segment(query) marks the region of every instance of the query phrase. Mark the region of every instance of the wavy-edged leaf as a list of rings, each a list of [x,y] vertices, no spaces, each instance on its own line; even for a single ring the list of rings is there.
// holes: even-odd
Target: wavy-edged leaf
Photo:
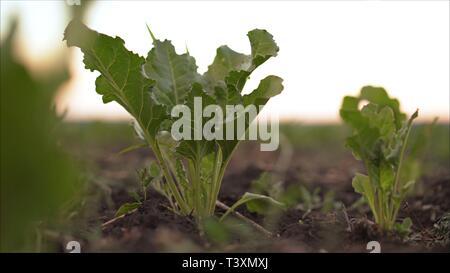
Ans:
[[[402,113],[400,108],[400,104],[398,100],[394,98],[390,98],[388,94],[384,88],[380,87],[369,86],[365,86],[361,89],[360,96],[360,100],[366,100],[377,105],[381,107],[387,106],[393,111],[395,119],[396,129],[400,129],[404,120],[406,119],[406,114]]]
[[[90,29],[78,20],[75,20],[70,22],[65,31],[64,37],[69,47],[74,46],[79,47],[84,54],[84,63],[87,69],[99,71],[101,75],[96,79],[96,91],[103,96],[103,103],[115,101],[124,107],[138,122],[141,128],[152,137],[155,136],[162,121],[166,118],[164,108],[154,103],[151,98],[151,88],[154,84],[154,81],[144,77],[142,73],[142,66],[145,62],[144,58],[127,50],[124,45],[124,41],[118,37],[114,38],[97,32]]]
[[[252,60],[252,70],[256,69],[260,65],[270,58],[276,56],[279,49],[273,38],[271,34],[265,30],[261,29],[255,29],[247,33],[251,44]]]
[[[281,93],[284,88],[282,84],[283,80],[279,77],[271,75],[261,80],[259,85],[254,91],[247,95],[243,96],[244,105],[247,106],[252,104],[256,106],[261,106],[265,105],[270,98],[275,96]]]
[[[199,79],[199,75],[197,73],[197,66],[194,58],[187,53],[179,55],[177,54],[173,45],[167,40],[162,41],[154,40],[153,43],[154,47],[150,51],[147,57],[146,62],[143,68],[145,75],[156,82],[153,93],[152,94],[155,101],[162,105],[165,105],[169,111],[173,106],[184,103],[192,84]]]
[[[259,29],[254,29],[247,34],[251,48],[251,53],[249,56],[235,51],[226,46],[222,46],[217,49],[216,56],[212,64],[208,67],[208,71],[202,77],[208,92],[211,94],[216,86],[231,88],[235,88],[240,94],[248,78],[255,69],[270,58],[276,56],[279,49],[271,34],[265,30]]]
[[[253,104],[259,112],[270,98],[277,95],[281,93],[284,88],[282,84],[283,80],[279,77],[271,75],[261,80],[259,86],[249,94],[242,97],[242,99],[244,108]],[[235,136],[234,140],[223,140],[217,141],[222,148],[225,161],[230,157],[235,149],[239,142],[239,137],[235,131]],[[254,121],[247,118],[245,120],[245,132],[249,128],[250,124]],[[237,120],[231,119],[226,122],[235,122],[234,128],[237,128]],[[244,113],[240,112],[235,115],[242,115],[246,113]],[[224,126],[225,136],[226,134],[226,123]]]
[[[228,75],[232,71],[246,71],[250,69],[251,63],[251,56],[239,53],[231,49],[227,46],[220,46],[216,51],[216,55],[212,64],[208,67],[208,71],[203,75],[208,90],[213,90],[216,85],[218,85],[218,82],[223,81]]]
[[[251,48],[251,54],[249,55],[238,53],[226,46],[219,47],[213,63],[208,67],[208,71],[203,76],[203,82],[207,93],[212,94],[218,104],[225,110],[225,105],[237,105],[241,104],[245,106],[252,104],[263,105],[272,97],[280,93],[283,89],[281,78],[274,76],[269,76],[262,80],[258,88],[248,95],[242,97],[241,93],[248,78],[253,71],[271,57],[276,56],[279,49],[270,33],[265,30],[256,29],[249,32],[248,36]],[[219,140],[218,142],[222,149],[225,163],[228,160],[239,142],[237,135],[233,140]],[[231,122],[236,123],[236,120],[230,118],[225,123]],[[224,124],[224,136],[226,136],[226,124]],[[245,131],[251,122],[246,122]]]

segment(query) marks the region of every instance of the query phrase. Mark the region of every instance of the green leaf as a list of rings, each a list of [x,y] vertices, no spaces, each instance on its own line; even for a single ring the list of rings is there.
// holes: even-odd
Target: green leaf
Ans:
[[[208,93],[212,93],[217,85],[218,86],[223,88],[233,88],[240,93],[247,79],[255,69],[270,58],[276,56],[279,49],[270,33],[265,30],[255,29],[247,33],[251,47],[251,55],[247,55],[236,52],[226,46],[222,46],[217,49],[216,56],[212,64],[208,67],[208,71],[204,74],[202,78]]]
[[[250,203],[250,207],[248,206],[246,207],[249,209],[254,212],[263,213],[267,208],[264,203],[261,203],[261,201],[265,202],[267,204],[275,206],[282,208],[285,207],[283,203],[279,202],[272,198],[264,195],[256,194],[247,192],[235,203],[224,213],[220,219],[222,221],[228,214],[232,212],[238,207],[242,205],[247,203],[247,206]]]
[[[203,157],[201,161],[201,179],[205,181],[205,184],[210,182],[209,179],[210,179],[212,175],[212,171],[214,167],[215,162],[214,161],[214,155],[215,154],[211,153],[206,156]]]
[[[382,192],[390,192],[393,190],[394,184],[395,173],[393,167],[389,164],[386,162],[384,160],[380,167],[380,173],[379,178]]]
[[[155,161],[151,161],[151,162],[149,166],[149,175],[152,177],[157,177],[161,175],[161,171],[159,166],[157,162]]]
[[[357,160],[361,160],[363,155],[363,147],[361,147],[360,143],[359,138],[356,134],[355,136],[349,137],[346,139],[346,143],[345,146],[351,150],[353,155]]]
[[[147,188],[148,186],[151,182],[153,178],[149,174],[149,172],[147,168],[143,168],[139,170],[138,169],[137,173],[142,187]]]
[[[250,56],[236,52],[227,46],[222,46],[217,49],[215,58],[212,64],[208,67],[208,71],[203,75],[204,80],[208,90],[213,90],[215,86],[220,85],[221,80],[224,84],[224,80],[228,75],[232,71],[246,71],[250,68],[251,62]]]
[[[271,176],[271,174],[267,172],[262,172],[259,177],[251,182],[251,186],[252,192],[256,193],[257,194],[264,194],[270,192],[271,189],[273,185],[271,182],[272,181]]]
[[[369,204],[370,208],[373,210],[375,206],[374,205],[374,191],[369,178],[368,176],[358,173],[357,173],[353,179],[352,181],[352,185],[355,191],[358,193],[362,194],[366,199]]]
[[[277,198],[281,203],[285,204],[286,207],[290,208],[295,206],[299,204],[302,200],[302,191],[299,186],[294,185],[290,185],[285,191],[281,192]]]
[[[390,107],[386,106],[380,109],[375,106],[374,112],[368,113],[363,112],[363,115],[368,114],[369,123],[372,128],[377,128],[379,135],[387,141],[391,138],[393,133],[395,133],[396,129],[395,124],[394,113]],[[373,106],[373,104],[368,104]]]
[[[404,146],[407,140],[408,134],[412,126],[414,119],[418,117],[418,110],[416,110],[406,123],[405,121],[403,125],[394,137],[394,144],[389,147],[386,152],[386,157],[387,159],[395,164],[399,161],[403,146]]]
[[[269,76],[261,81],[259,87],[250,94],[242,97],[241,93],[248,78],[255,69],[270,58],[276,56],[279,49],[274,40],[272,35],[265,30],[256,29],[249,32],[248,35],[251,47],[251,55],[246,55],[236,52],[225,46],[219,47],[213,63],[208,67],[208,71],[202,77],[207,93],[213,95],[216,102],[225,110],[225,105],[234,105],[243,104],[245,107],[251,104],[264,105],[272,97],[280,93],[283,88],[281,78],[274,76]],[[236,134],[234,140],[218,141],[223,152],[224,164],[228,161],[239,142]],[[226,136],[226,124],[224,124],[224,136]],[[226,121],[235,123],[237,120],[232,119]],[[247,122],[245,129],[251,124]]]
[[[135,144],[127,147],[118,152],[118,155],[121,155],[141,148],[147,147],[147,144],[145,143],[137,143],[139,144]]]
[[[403,223],[397,223],[394,225],[394,229],[402,236],[407,236],[410,232],[411,234],[413,224],[411,219],[408,217],[401,222]]]
[[[226,227],[228,226],[223,223],[217,220],[218,219],[214,217],[210,217],[206,219],[205,219],[202,224],[203,228],[208,239],[218,244],[224,244],[229,242],[231,238],[231,231]]]
[[[256,29],[249,32],[248,35],[251,44],[252,60],[252,70],[253,70],[264,62],[271,57],[276,56],[279,49],[274,40],[271,34],[265,30]]]
[[[359,98],[349,96],[345,96],[343,100],[340,111],[340,115],[342,119],[352,127],[355,129],[363,128],[367,125],[367,121],[362,115],[358,108],[359,102],[360,102]]]
[[[345,96],[342,103],[341,108],[341,110],[352,111],[358,111],[358,106],[360,101],[359,98],[354,97],[350,96]]]
[[[120,37],[113,38],[108,36],[94,31],[88,28],[79,21],[75,20],[70,22],[65,31],[64,37],[69,47],[74,46],[79,47],[84,54],[84,62],[87,69],[99,71],[101,75],[96,79],[96,91],[103,96],[104,103],[115,101],[124,107],[138,122],[143,131],[151,137],[155,136],[161,123],[166,117],[164,107],[156,105],[151,98],[151,89],[155,83],[153,80],[145,78],[142,73],[142,66],[145,62],[144,58],[127,50],[124,45],[124,41]]]
[[[226,114],[226,105],[242,105],[243,103],[243,98],[242,96],[235,86],[229,85],[228,88],[220,87],[221,86],[216,86],[213,93],[212,93],[215,99],[215,103],[220,106],[224,114],[225,112]],[[228,82],[228,77],[227,80]]]
[[[279,77],[270,75],[261,80],[259,86],[249,94],[243,97],[243,101],[244,107],[251,105],[255,105],[259,114],[260,108],[258,107],[263,107],[268,101],[272,97],[277,95],[281,93],[283,89],[282,81],[284,81]],[[239,137],[235,131],[235,140],[223,140],[218,142],[222,149],[225,160],[227,160],[232,154],[239,142],[240,135]],[[246,118],[245,130],[246,132],[250,125],[253,120]],[[234,128],[237,128],[237,119],[231,119],[226,122],[235,122]],[[224,123],[224,135],[226,135],[226,129],[227,125]],[[244,115],[243,111],[236,114],[239,115]]]
[[[202,128],[208,119],[202,117],[200,120],[201,124],[197,124],[194,115],[195,115],[194,111],[191,111],[190,128],[183,128],[191,131],[191,140],[181,140],[179,145],[176,149],[177,153],[196,162],[201,162],[202,158],[212,152],[216,141],[210,141],[203,139],[203,134]],[[195,84],[194,83],[187,99],[186,104],[190,109],[194,109],[194,102],[195,98],[202,98],[202,107],[201,111],[209,105],[214,104],[214,99],[205,92],[203,91],[203,87],[199,84]],[[195,136],[195,130],[198,129],[202,137],[202,139],[198,140],[194,140]]]
[[[69,219],[72,212],[76,212],[81,207],[82,197],[80,193],[85,189],[83,173],[78,171],[79,165],[60,142],[66,134],[60,134],[65,125],[54,111],[55,97],[59,89],[69,78],[67,62],[71,56],[58,54],[51,57],[57,62],[52,62],[51,66],[46,66],[46,71],[30,71],[23,51],[17,50],[24,42],[20,27],[23,17],[2,16],[2,38],[0,44],[0,154],[0,252],[50,252],[56,249],[56,242],[49,240],[40,246],[39,236],[45,227],[55,226],[63,219]],[[47,37],[43,32],[41,38]]]
[[[197,67],[194,58],[187,53],[180,55],[178,55],[170,41],[166,40],[164,41],[154,40],[153,44],[154,46],[148,54],[143,70],[146,76],[156,82],[152,95],[156,102],[165,106],[169,112],[173,106],[184,103],[192,84],[199,79],[199,75],[197,72]]]
[[[407,182],[403,185],[402,190],[403,192],[407,192],[408,191],[415,185],[416,181],[415,180],[411,180]]]
[[[130,196],[133,197],[134,200],[139,203],[141,202],[141,198],[138,193],[139,192],[133,191],[132,191],[128,194],[132,195]]]
[[[117,217],[130,213],[139,207],[140,207],[141,203],[139,202],[136,202],[132,203],[126,203],[121,206],[117,211],[115,215],[115,217]]]
[[[400,108],[400,104],[398,100],[393,98],[390,98],[385,89],[380,87],[366,86],[361,89],[360,98],[362,100],[366,100],[372,103],[379,105],[380,107],[387,106],[394,112],[396,128],[399,129],[401,125],[406,118],[405,114],[401,112]]]
[[[261,106],[265,105],[270,98],[275,96],[281,93],[284,88],[282,84],[283,80],[279,77],[271,75],[261,80],[259,86],[254,91],[247,95],[243,96],[244,102],[244,107],[252,104],[256,106]]]

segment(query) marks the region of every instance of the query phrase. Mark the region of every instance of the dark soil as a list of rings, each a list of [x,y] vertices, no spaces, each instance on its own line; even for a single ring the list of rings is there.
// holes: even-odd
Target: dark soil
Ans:
[[[379,241],[383,252],[446,251],[450,249],[448,243],[442,240],[442,234],[437,235],[434,225],[444,214],[450,212],[450,177],[448,168],[444,168],[434,175],[424,177],[421,182],[425,190],[418,195],[408,198],[400,212],[399,218],[411,217],[413,224],[413,230],[411,234],[402,237],[397,234],[382,234],[371,220],[372,216],[365,206],[351,206],[360,198],[351,188],[351,179],[356,171],[363,171],[361,165],[348,153],[332,160],[321,154],[305,151],[295,151],[284,173],[284,187],[300,185],[305,185],[310,188],[317,187],[321,189],[321,198],[326,191],[332,190],[335,194],[335,201],[341,205],[328,212],[322,212],[320,208],[314,209],[308,213],[299,208],[290,208],[270,218],[250,213],[243,207],[237,210],[243,214],[276,234],[273,238],[266,238],[261,234],[254,237],[245,235],[236,236],[225,243],[218,243],[208,239],[199,229],[192,218],[178,216],[168,209],[168,202],[157,193],[150,189],[148,198],[138,210],[104,227],[98,236],[88,239],[89,251],[151,252],[164,251],[222,251],[315,252],[368,252],[366,246],[368,242],[374,240]],[[133,169],[143,165],[151,156],[149,152],[135,151],[118,157],[111,150],[109,154],[104,152],[90,154],[98,166],[93,172],[100,177],[111,179],[113,182],[107,184],[108,194],[102,196],[96,219],[90,219],[98,231],[102,223],[114,218],[114,213],[122,204],[133,200],[127,191],[138,183]],[[281,154],[259,152],[256,145],[245,144],[240,148],[232,161],[225,177],[219,199],[230,206],[244,193],[251,190],[251,182],[256,179],[265,171],[277,172],[276,163]],[[252,229],[253,234],[259,233]]]

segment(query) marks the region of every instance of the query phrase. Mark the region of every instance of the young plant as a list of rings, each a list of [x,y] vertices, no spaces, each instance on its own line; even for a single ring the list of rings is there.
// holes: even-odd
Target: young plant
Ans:
[[[401,170],[405,162],[405,154],[407,143],[413,120],[419,115],[417,110],[408,120],[405,114],[401,112],[399,101],[389,97],[387,93],[383,88],[367,86],[362,88],[359,97],[345,96],[340,111],[340,116],[352,129],[353,135],[347,139],[347,147],[351,149],[356,159],[363,161],[368,175],[357,173],[353,180],[352,184],[356,192],[362,194],[367,201],[374,216],[376,223],[384,230],[392,230],[396,225],[396,220],[398,212],[407,192],[414,185],[415,181],[404,179],[410,176]],[[361,102],[369,102],[364,106],[360,109]],[[405,224],[409,223],[408,219]]]
[[[158,190],[158,186],[162,177],[160,170],[157,164],[153,160],[148,168],[144,168],[137,171],[137,173],[139,180],[139,189],[130,193],[134,200],[134,202],[125,203],[117,210],[115,216],[118,217],[132,212],[140,207],[147,199],[147,194],[148,188],[152,185]]]
[[[308,215],[312,211],[318,209],[325,213],[329,212],[337,206],[334,199],[335,191],[326,191],[321,197],[321,188],[317,187],[310,189],[305,185],[291,185],[286,188],[283,187],[283,181],[277,181],[277,175],[266,172],[263,172],[258,178],[252,181],[251,186],[252,192],[263,195],[269,196],[276,200],[280,201],[277,207],[286,208],[295,208],[304,211],[304,216]],[[247,204],[247,209],[252,212],[255,212],[260,214],[264,214],[269,212],[264,206],[260,210],[252,204]]]
[[[177,141],[169,133],[171,126],[175,121],[170,112],[177,105],[187,105],[191,110],[196,98],[202,98],[202,109],[211,104],[218,105],[225,112],[226,105],[254,105],[261,106],[266,104],[269,99],[283,91],[282,79],[276,76],[268,76],[262,80],[257,88],[247,95],[242,94],[245,83],[253,71],[270,58],[276,56],[279,49],[270,33],[264,30],[256,29],[248,33],[252,54],[247,55],[236,52],[226,46],[219,47],[214,60],[204,75],[198,74],[195,59],[188,53],[178,54],[169,40],[160,41],[150,32],[153,42],[153,47],[145,58],[126,50],[123,39],[118,37],[114,38],[91,30],[79,21],[72,21],[67,27],[64,37],[69,47],[74,46],[79,47],[84,54],[84,64],[88,70],[101,72],[96,81],[96,90],[103,98],[104,103],[115,101],[127,110],[135,119],[137,132],[153,151],[164,179],[158,182],[157,188],[166,196],[174,211],[183,215],[193,215],[199,220],[214,214],[216,203],[225,171],[233,153],[239,142],[240,136],[225,129],[224,135],[233,134],[234,140],[181,139]],[[202,128],[207,121],[201,118],[200,122],[191,116],[189,130],[194,131],[198,126]],[[244,200],[267,199],[263,196],[253,196],[249,199],[247,194]],[[245,123],[245,132],[253,120],[249,117]],[[236,119],[227,119],[225,123],[237,123]]]

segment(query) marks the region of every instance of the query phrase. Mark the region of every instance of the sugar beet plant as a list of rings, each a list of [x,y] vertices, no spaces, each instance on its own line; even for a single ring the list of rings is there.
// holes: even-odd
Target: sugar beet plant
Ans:
[[[382,88],[367,86],[362,88],[359,97],[348,96],[344,98],[340,111],[341,118],[352,128],[353,135],[347,139],[347,145],[352,151],[355,157],[363,162],[368,175],[357,173],[352,182],[355,191],[363,195],[371,209],[376,222],[382,230],[391,230],[396,227],[405,228],[411,223],[407,218],[402,224],[395,224],[398,212],[407,192],[411,189],[415,182],[408,180],[409,175],[402,171],[405,164],[405,156],[408,139],[413,121],[418,115],[418,110],[408,119],[406,115],[401,112],[399,101],[389,97],[386,91]],[[360,104],[364,102],[368,103],[361,108]]]
[[[205,74],[198,74],[195,59],[188,53],[178,54],[169,40],[159,41],[149,30],[153,43],[153,47],[145,58],[131,52],[125,48],[123,39],[117,37],[113,38],[90,29],[78,21],[71,21],[64,34],[68,46],[78,46],[84,54],[84,64],[88,70],[101,72],[96,81],[96,92],[102,96],[104,104],[115,101],[127,110],[135,119],[137,130],[154,153],[159,168],[152,167],[153,177],[145,178],[145,186],[149,183],[153,183],[156,189],[166,196],[174,211],[183,215],[194,215],[198,220],[213,215],[225,170],[239,142],[236,132],[233,140],[174,140],[169,132],[174,120],[170,112],[175,105],[193,106],[194,98],[202,97],[203,107],[214,104],[220,106],[225,113],[225,105],[264,105],[269,99],[283,91],[282,79],[276,76],[268,76],[262,80],[257,88],[246,96],[242,94],[245,83],[254,70],[270,58],[276,56],[279,49],[270,33],[264,30],[256,29],[248,33],[252,54],[247,55],[236,52],[226,46],[222,46],[217,49],[216,56]],[[246,193],[240,201],[261,200],[273,200],[268,197]],[[198,125],[192,117],[189,130],[194,130]],[[247,131],[251,121],[249,117],[244,124]],[[226,119],[226,123],[231,122],[235,123],[236,119]],[[200,125],[204,125],[206,120],[202,119]]]

